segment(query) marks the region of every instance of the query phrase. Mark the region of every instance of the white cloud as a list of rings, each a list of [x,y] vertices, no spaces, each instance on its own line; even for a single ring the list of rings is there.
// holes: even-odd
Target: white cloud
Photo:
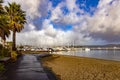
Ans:
[[[76,4],[76,0],[66,0],[66,3],[69,10],[72,11],[77,7]]]
[[[120,30],[120,26],[119,28],[120,22],[119,23],[120,19],[120,8],[119,10],[120,6],[120,1],[118,0],[116,0],[111,3],[112,0],[107,0],[109,1],[103,0],[101,0],[99,3],[98,8],[95,13],[92,17],[90,16],[85,16],[87,15],[83,16],[86,18],[85,22],[82,23],[77,31],[82,32],[88,36],[92,37],[94,39],[101,40],[99,39],[104,40],[110,42],[117,42],[115,41],[119,42],[120,36],[119,38]]]
[[[4,1],[7,6],[7,2],[11,2],[15,1],[17,3],[21,4],[22,9],[26,11],[27,15],[27,18],[30,18],[27,20],[32,19],[33,19],[37,17],[40,17],[46,14],[47,13],[46,10],[47,12],[48,0],[4,0]],[[41,10],[41,8],[42,8],[42,9]]]
[[[33,30],[31,31],[22,33],[18,33],[17,36],[17,44],[29,44],[35,46],[43,46],[41,47],[50,46],[61,45],[65,45],[69,43],[71,43],[71,39],[73,39],[71,36],[71,32],[66,32],[59,30],[58,29],[55,37],[51,37],[52,34],[53,36],[53,32],[47,32],[46,34],[46,29],[42,29],[44,30],[38,31]],[[51,28],[51,26],[48,27]]]
[[[49,36],[54,38],[54,36],[55,38],[57,34],[57,30],[53,28],[53,26],[54,25],[50,24],[50,20],[46,20],[48,19],[44,20],[43,25],[43,27],[45,34]]]
[[[76,16],[78,15],[74,12],[70,12],[69,14],[64,16],[64,17],[61,18],[60,22],[66,24],[76,24],[80,23],[80,20],[81,22],[84,18],[82,16],[78,17],[80,16]]]
[[[21,3],[21,0],[18,0],[19,3],[22,4],[23,10],[24,8],[27,12],[27,16],[28,15],[31,17],[29,18],[35,19],[35,17],[45,16],[48,10],[51,10],[51,15],[50,19],[47,19],[43,20],[42,25],[41,24],[42,28],[43,29],[35,31],[36,26],[30,21],[27,26],[29,26],[27,32],[17,34],[17,43],[20,44],[20,43],[25,44],[38,45],[36,46],[44,45],[48,46],[49,45],[66,45],[70,43],[71,45],[74,41],[76,45],[83,44],[94,44],[108,42],[120,42],[120,35],[119,37],[120,31],[120,26],[119,28],[120,22],[120,1],[118,0],[100,0],[96,10],[95,11],[94,15],[90,16],[89,13],[84,12],[84,11],[79,9],[79,7],[75,4],[75,0],[66,0],[66,2],[62,2],[57,5],[56,7],[52,7],[51,2],[46,2],[45,4],[45,0],[27,0],[23,3]],[[53,25],[52,26],[51,21],[55,22],[56,23],[64,25],[69,24],[73,25],[73,30],[69,31],[63,31],[59,29],[55,29]],[[70,12],[66,15],[63,14],[61,8],[65,6],[66,4]],[[76,13],[78,12],[83,14],[85,15],[78,16]],[[50,7],[45,7],[44,9],[44,6],[48,6]],[[43,7],[39,8],[41,4],[41,6]]]
[[[60,20],[63,16],[61,9],[64,5],[64,3],[62,2],[60,3],[59,3],[57,7],[53,8],[52,8],[51,12],[52,10],[51,15],[52,13],[50,20],[54,21],[55,22],[59,22]]]
[[[53,12],[51,13],[52,15],[50,19],[52,21],[56,23],[67,24],[76,24],[80,23],[80,21],[84,18],[82,16],[78,16],[77,13],[82,13],[83,15],[84,11],[80,9],[79,8],[76,4],[76,2],[75,4],[76,0],[66,0],[66,2],[63,2],[59,3],[57,7],[53,8],[52,9],[51,11]],[[66,6],[66,4],[69,11],[67,15],[64,15],[61,9],[61,8]]]
[[[114,0],[100,0],[98,7],[101,7],[102,8],[107,6],[105,5],[109,5],[111,1],[112,2]]]

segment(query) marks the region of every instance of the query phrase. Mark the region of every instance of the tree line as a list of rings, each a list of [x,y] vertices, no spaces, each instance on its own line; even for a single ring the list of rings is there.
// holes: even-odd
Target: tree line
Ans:
[[[12,46],[12,50],[15,51],[16,51],[16,32],[21,32],[21,31],[24,27],[25,22],[26,24],[26,12],[21,9],[21,5],[16,3],[17,2],[8,3],[8,5],[7,6],[3,6],[3,0],[0,0],[0,35],[3,47],[4,46],[5,46],[7,36],[8,38],[12,31],[12,39],[13,41]]]

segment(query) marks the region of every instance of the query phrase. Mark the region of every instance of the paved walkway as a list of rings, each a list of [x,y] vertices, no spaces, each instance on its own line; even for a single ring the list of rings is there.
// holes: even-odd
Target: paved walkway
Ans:
[[[25,54],[22,58],[18,60],[19,61],[9,66],[9,68],[6,74],[5,73],[5,77],[6,79],[4,80],[50,80],[47,75],[47,73],[46,73],[41,65],[40,61],[37,59],[37,55]]]

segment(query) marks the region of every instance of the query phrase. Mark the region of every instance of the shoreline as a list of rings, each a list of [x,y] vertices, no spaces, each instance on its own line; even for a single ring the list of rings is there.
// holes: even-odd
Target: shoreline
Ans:
[[[119,60],[106,59],[99,58],[91,57],[80,56],[70,55],[58,54],[50,54],[52,55],[65,56],[71,57],[82,58],[94,59],[104,61],[109,61],[116,62],[120,62]]]
[[[119,80],[120,78],[120,63],[119,61],[107,60],[92,58],[82,57],[74,56],[62,55],[54,54],[48,57],[42,58],[43,66],[44,66],[51,69],[56,75],[59,75],[60,79],[63,80],[107,80],[105,79],[112,80]]]

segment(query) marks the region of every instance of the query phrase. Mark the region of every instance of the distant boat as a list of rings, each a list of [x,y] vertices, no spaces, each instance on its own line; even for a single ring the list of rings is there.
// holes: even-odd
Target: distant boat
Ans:
[[[70,48],[66,48],[67,51],[70,51],[72,49]]]
[[[90,51],[90,48],[85,48],[85,51]]]

